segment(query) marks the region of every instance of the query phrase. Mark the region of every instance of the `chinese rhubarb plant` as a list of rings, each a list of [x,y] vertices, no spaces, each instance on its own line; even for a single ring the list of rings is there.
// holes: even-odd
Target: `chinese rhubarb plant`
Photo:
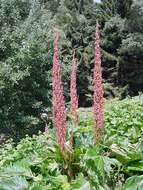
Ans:
[[[72,65],[70,79],[70,95],[71,99],[70,112],[71,118],[67,120],[61,75],[58,48],[58,30],[54,29],[54,53],[53,57],[52,86],[53,92],[52,96],[53,110],[53,119],[54,129],[47,128],[44,134],[41,133],[37,136],[27,137],[20,141],[16,147],[12,141],[10,141],[0,146],[0,190],[56,190],[115,190],[142,190],[143,178],[143,141],[142,137],[143,127],[143,107],[139,101],[135,100],[115,100],[105,101],[105,109],[103,118],[103,93],[102,78],[99,29],[99,25],[97,21],[95,39],[95,57],[93,77],[93,108],[78,108],[78,100],[76,79],[77,67],[77,62],[74,51],[73,54]],[[104,138],[102,138],[103,121],[105,121],[104,131]],[[72,133],[69,129],[70,124],[72,124]],[[68,143],[71,139],[72,143]]]

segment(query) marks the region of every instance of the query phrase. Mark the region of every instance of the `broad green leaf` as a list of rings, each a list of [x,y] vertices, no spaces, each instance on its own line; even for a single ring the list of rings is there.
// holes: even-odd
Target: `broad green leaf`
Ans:
[[[16,176],[17,177],[13,177],[5,179],[4,178],[0,180],[0,190],[28,190],[28,183],[24,178]]]
[[[130,160],[130,158],[127,153],[124,149],[115,144],[112,144],[110,148],[112,150],[113,154],[114,155],[120,160],[118,161],[125,162],[127,161]]]
[[[110,174],[113,169],[112,167],[114,167],[112,166],[120,168],[121,164],[117,159],[107,157],[106,155],[104,158],[103,156],[104,164],[104,168],[105,172],[109,175],[107,176],[110,176]]]
[[[123,188],[123,190],[142,190],[143,188],[143,175],[139,176],[133,176],[127,179]]]
[[[91,190],[89,182],[86,182],[83,186],[78,189],[80,190]]]
[[[8,176],[6,177],[14,176],[18,176],[16,175],[21,176],[26,176],[31,178],[32,176],[33,178],[33,175],[29,167],[25,165],[27,164],[26,163],[20,162],[16,163],[14,165],[6,167],[3,172],[0,173],[0,176]]]
[[[84,174],[79,174],[81,175],[78,175],[76,179],[72,182],[72,190],[90,190],[90,185],[88,181],[87,181],[83,175]]]

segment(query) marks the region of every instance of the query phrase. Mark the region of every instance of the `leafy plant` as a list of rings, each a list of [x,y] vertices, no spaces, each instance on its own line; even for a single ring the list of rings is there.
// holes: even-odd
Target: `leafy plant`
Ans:
[[[120,101],[118,100],[106,101],[104,137],[96,146],[93,146],[93,125],[92,112],[90,108],[84,109],[80,108],[78,111],[79,124],[76,128],[72,129],[75,139],[75,149],[70,153],[66,159],[64,159],[56,142],[53,129],[49,129],[49,133],[41,134],[31,137],[28,136],[20,141],[16,146],[11,140],[0,146],[0,189],[5,190],[10,189],[21,190],[25,189],[36,190],[48,190],[46,189],[54,190],[58,189],[65,190],[82,190],[86,189],[105,190],[131,190],[137,187],[141,190],[143,165],[143,141],[142,137],[143,121],[143,109],[141,104],[136,97],[136,99],[128,99]],[[71,122],[69,118],[68,124],[69,125],[67,139],[70,139],[70,131],[72,127]],[[69,140],[65,143],[70,152]]]

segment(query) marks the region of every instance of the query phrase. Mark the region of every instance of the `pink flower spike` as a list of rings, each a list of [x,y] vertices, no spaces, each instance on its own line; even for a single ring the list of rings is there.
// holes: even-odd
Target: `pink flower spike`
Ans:
[[[66,119],[65,105],[63,93],[63,89],[61,81],[60,68],[58,50],[58,31],[56,28],[54,31],[54,50],[53,63],[52,80],[52,87],[53,91],[52,94],[53,112],[53,120],[56,132],[56,137],[57,141],[60,146],[62,152],[63,152],[65,148],[66,136],[66,132],[67,128]]]
[[[94,121],[95,137],[97,137],[97,138],[101,135],[99,131],[103,128],[103,96],[104,92],[103,91],[102,78],[101,61],[100,48],[100,44],[99,46],[100,41],[99,26],[98,21],[96,26],[95,43],[95,61],[94,65],[93,82],[93,87],[94,91],[93,100],[93,111]]]

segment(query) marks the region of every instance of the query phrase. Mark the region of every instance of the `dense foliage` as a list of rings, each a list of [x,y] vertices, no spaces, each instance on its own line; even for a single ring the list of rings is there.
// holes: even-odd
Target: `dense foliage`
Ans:
[[[75,141],[75,149],[71,152],[70,157],[64,158],[59,149],[56,143],[55,136],[53,129],[49,129],[49,134],[39,134],[38,136],[28,137],[20,141],[16,148],[11,140],[5,144],[0,146],[0,190],[23,190],[21,189],[29,190],[54,190],[58,189],[65,190],[111,190],[141,190],[143,182],[143,141],[142,137],[143,127],[143,108],[142,103],[138,99],[128,99],[121,101],[118,100],[106,101],[104,138],[94,146],[92,145],[93,131],[92,133],[93,122],[91,109],[78,109],[79,125],[74,131]],[[69,118],[68,125],[68,139],[70,136],[70,132],[72,125]],[[65,144],[69,147],[69,141]]]
[[[142,91],[143,83],[142,73],[143,69],[142,61],[143,49],[142,42],[143,34],[143,12],[142,10],[143,4],[142,0],[102,0],[101,3],[96,3],[92,0],[21,0],[0,0],[0,124],[0,133],[4,133],[18,140],[26,134],[31,134],[44,129],[44,123],[40,118],[40,114],[51,106],[51,71],[53,51],[53,26],[58,25],[60,32],[60,49],[62,70],[66,99],[69,100],[69,73],[71,62],[72,49],[75,48],[79,67],[77,76],[79,100],[79,104],[83,106],[89,106],[91,103],[91,95],[92,91],[91,84],[91,80],[94,58],[94,38],[96,19],[98,19],[101,26],[101,34],[102,38],[101,42],[103,74],[105,91],[105,96],[110,97],[118,96],[123,97],[129,94],[133,95],[138,93],[138,91]]]

